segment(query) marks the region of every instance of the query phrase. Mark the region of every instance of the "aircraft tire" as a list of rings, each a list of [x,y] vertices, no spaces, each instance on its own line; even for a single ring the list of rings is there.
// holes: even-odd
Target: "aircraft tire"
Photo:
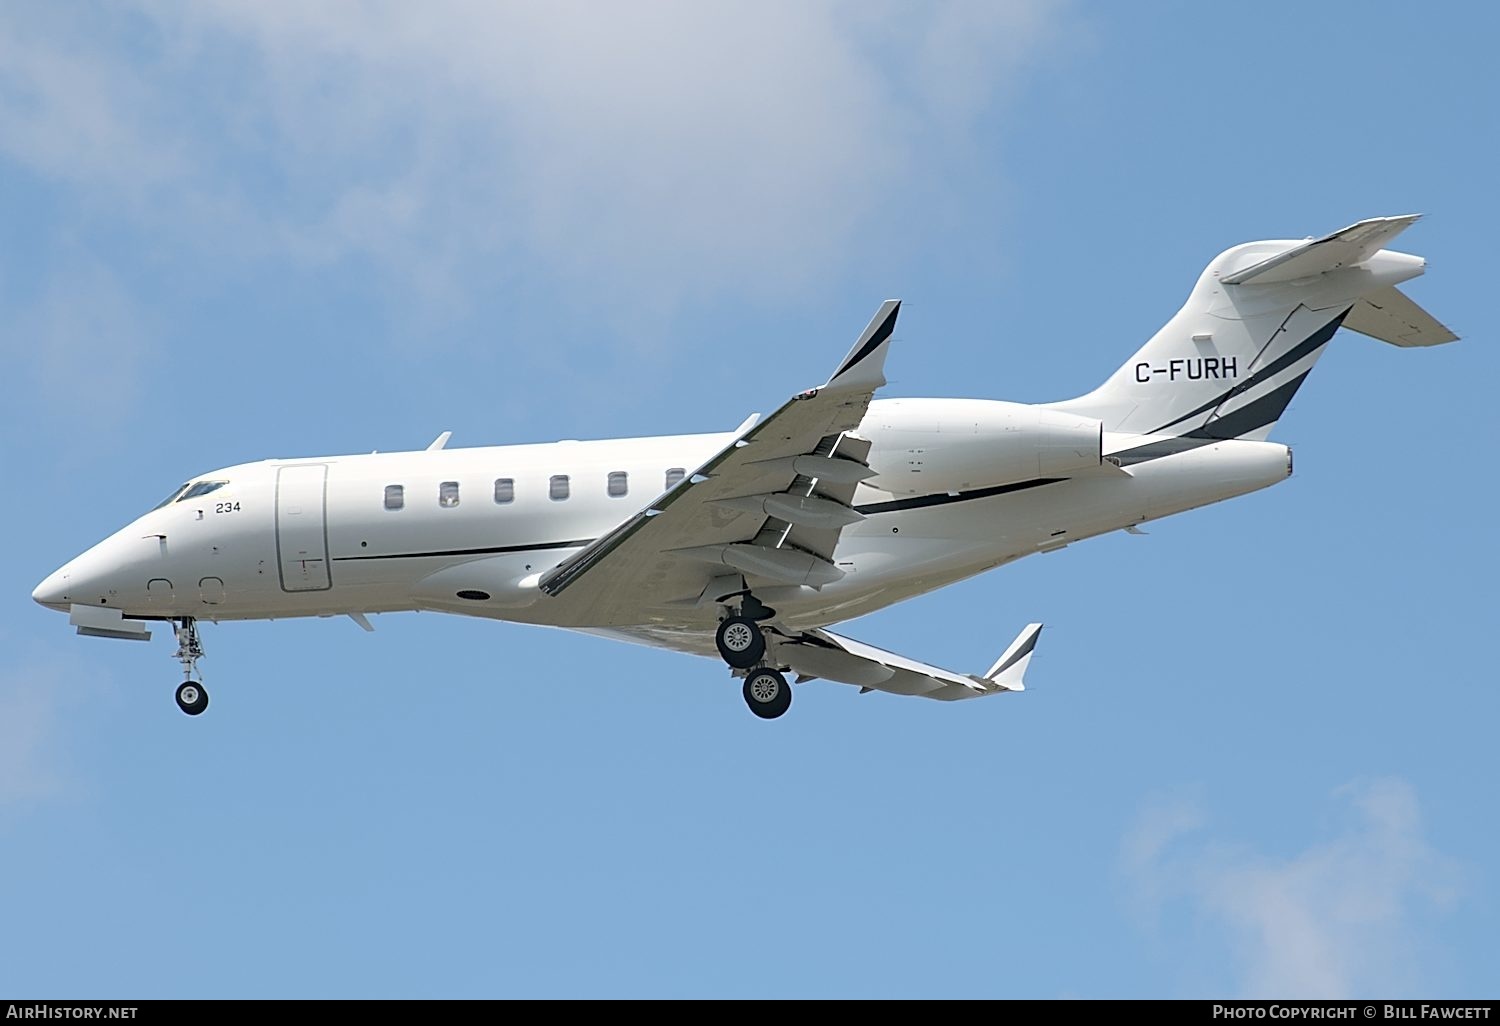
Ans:
[[[781,673],[771,668],[759,668],[747,675],[743,689],[743,695],[747,705],[754,714],[763,719],[773,719],[784,715],[790,707],[792,695],[790,685]]]
[[[200,715],[207,708],[209,700],[208,693],[200,682],[188,680],[183,683],[176,688],[175,699],[182,712],[190,716]]]
[[[725,618],[718,626],[715,637],[716,645],[721,656],[728,665],[736,669],[748,669],[760,662],[765,653],[765,639],[755,621],[743,616],[736,615]]]

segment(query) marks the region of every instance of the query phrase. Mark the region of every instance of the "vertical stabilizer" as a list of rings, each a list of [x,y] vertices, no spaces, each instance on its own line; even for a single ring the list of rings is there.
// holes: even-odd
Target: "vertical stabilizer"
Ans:
[[[1395,288],[1425,270],[1422,258],[1381,248],[1417,220],[1417,214],[1366,220],[1316,240],[1251,242],[1223,252],[1206,267],[1182,309],[1099,388],[1085,396],[1051,405],[1061,411],[1100,419],[1108,432],[1182,439],[1185,446],[1223,439],[1265,440],[1341,325],[1401,345],[1424,345],[1453,340],[1453,334]]]

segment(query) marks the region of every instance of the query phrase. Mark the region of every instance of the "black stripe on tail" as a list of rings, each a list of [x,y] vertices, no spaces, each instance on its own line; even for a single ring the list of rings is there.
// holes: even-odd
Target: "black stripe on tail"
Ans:
[[[1289,351],[1254,373],[1251,377],[1204,404],[1146,433],[1158,434],[1198,415],[1208,413],[1236,395],[1241,394],[1270,379],[1278,373],[1302,359],[1330,341],[1350,311],[1346,310]],[[1305,374],[1296,379],[1299,385]],[[1248,428],[1238,433],[1242,434],[1253,429]],[[1266,425],[1262,422],[1258,427]]]

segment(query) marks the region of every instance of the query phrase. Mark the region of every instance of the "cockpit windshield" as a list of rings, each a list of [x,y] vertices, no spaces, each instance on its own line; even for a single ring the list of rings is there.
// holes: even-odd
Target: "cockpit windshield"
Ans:
[[[181,501],[199,497],[224,487],[229,482],[221,480],[215,481],[200,481],[191,485],[176,501]]]
[[[152,509],[160,509],[172,503],[202,496],[225,486],[229,482],[221,480],[205,480],[184,484],[172,492],[168,497]]]
[[[176,489],[153,508],[153,510],[160,509],[170,504],[183,496],[190,486],[190,484],[183,484]]]

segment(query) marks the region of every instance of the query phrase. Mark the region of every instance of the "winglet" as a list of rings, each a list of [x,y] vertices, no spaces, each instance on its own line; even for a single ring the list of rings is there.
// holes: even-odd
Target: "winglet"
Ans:
[[[1017,691],[1024,690],[1024,677],[1043,625],[1039,623],[1028,624],[985,675],[985,679],[1006,690]]]
[[[824,388],[855,388],[866,391],[873,391],[886,383],[883,367],[900,307],[900,300],[887,300],[881,306],[855,344]]]

